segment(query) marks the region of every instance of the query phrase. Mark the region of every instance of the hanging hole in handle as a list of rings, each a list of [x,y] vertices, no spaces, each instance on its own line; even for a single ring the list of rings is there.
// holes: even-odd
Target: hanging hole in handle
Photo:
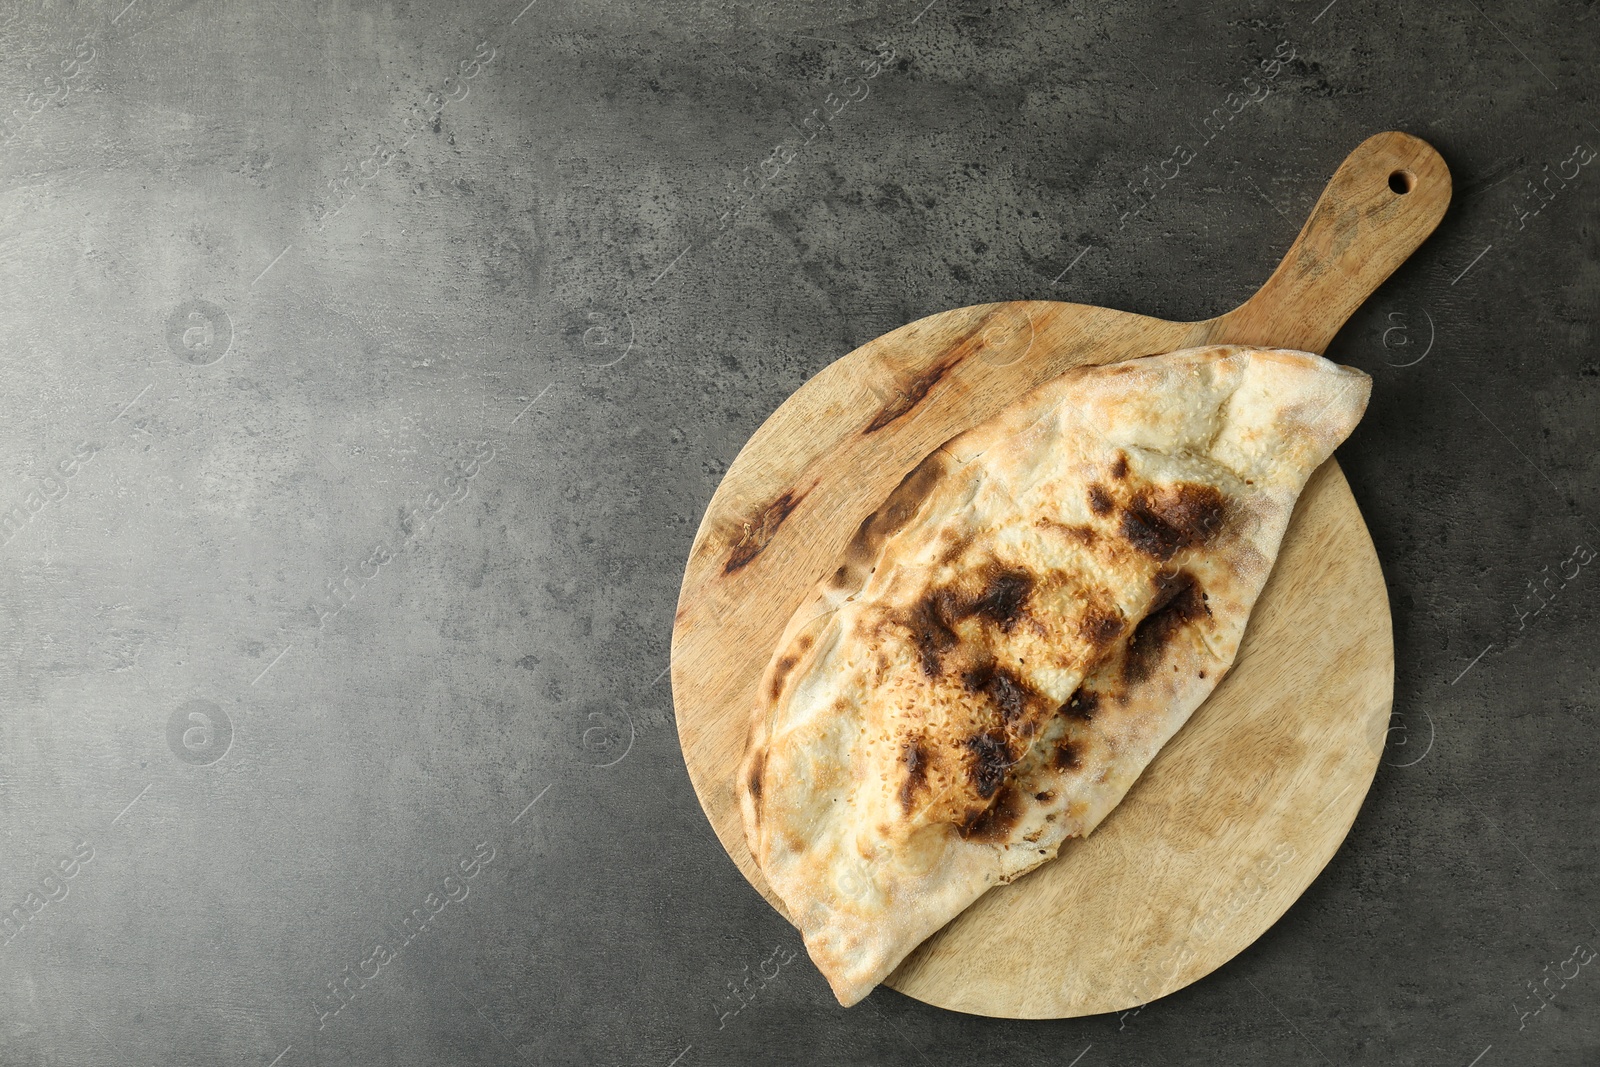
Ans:
[[[1398,195],[1404,195],[1410,192],[1415,182],[1414,176],[1408,170],[1400,169],[1392,172],[1388,178],[1388,184],[1391,191]]]

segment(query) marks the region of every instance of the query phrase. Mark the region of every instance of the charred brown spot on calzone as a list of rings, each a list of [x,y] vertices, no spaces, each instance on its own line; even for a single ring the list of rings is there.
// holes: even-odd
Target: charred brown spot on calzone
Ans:
[[[930,590],[907,611],[901,623],[910,633],[918,651],[918,659],[924,674],[932,679],[942,674],[941,657],[961,641],[954,627],[963,619],[980,616],[997,625],[1003,633],[1008,633],[1020,617],[1034,584],[1034,578],[1025,572],[1002,570],[990,577],[977,597],[965,597],[955,589],[941,588]]]
[[[1123,633],[1125,625],[1121,615],[1112,606],[1098,604],[1091,602],[1086,609],[1078,628],[1080,636],[1090,645],[1095,648],[1105,648]]]
[[[1099,535],[1093,527],[1082,525],[1062,526],[1058,527],[1075,540],[1087,547],[1092,547],[1098,539]]]
[[[776,701],[781,693],[788,674],[798,662],[798,657],[793,655],[785,655],[775,665],[769,687],[769,695],[772,700]]]
[[[977,614],[988,618],[998,624],[1001,630],[1008,633],[1020,615],[1024,604],[1033,588],[1035,581],[1032,575],[1019,571],[1003,571],[992,578],[984,590],[964,614]]]
[[[747,783],[751,796],[756,801],[758,808],[762,792],[762,778],[764,767],[764,754],[758,753],[752,758]]]
[[[965,743],[970,755],[967,768],[968,776],[979,796],[984,799],[990,799],[1000,787],[1007,771],[1015,762],[1005,737],[996,731],[986,731],[968,739]]]
[[[1185,571],[1174,575],[1158,575],[1156,593],[1149,612],[1134,630],[1123,664],[1124,677],[1130,682],[1143,681],[1153,674],[1166,648],[1177,632],[1192,621],[1210,613],[1205,596],[1194,576]]]
[[[1111,498],[1104,488],[1097,484],[1089,486],[1088,493],[1088,499],[1091,510],[1097,515],[1106,515],[1111,511],[1113,503]]]
[[[963,684],[970,692],[981,693],[988,697],[999,711],[1003,721],[1009,724],[1023,716],[1030,701],[1036,698],[1033,690],[1013,673],[991,662],[965,672],[962,677]]]
[[[1181,483],[1171,488],[1138,490],[1123,511],[1121,529],[1122,536],[1138,550],[1163,561],[1170,559],[1179,550],[1207,542],[1220,528],[1225,514],[1225,499],[1215,487],[1192,483]]]
[[[1094,691],[1079,687],[1059,709],[1060,714],[1085,721],[1092,721],[1100,702],[1099,694]]]
[[[900,787],[899,798],[904,810],[909,813],[914,805],[916,791],[926,786],[928,771],[928,756],[919,739],[905,743],[903,747],[906,778]]]
[[[918,659],[923,672],[927,677],[936,678],[941,674],[941,654],[954,647],[958,641],[957,635],[940,612],[941,603],[937,595],[923,599],[912,608],[904,624],[909,630],[918,653]]]
[[[969,809],[957,827],[957,831],[964,839],[982,841],[1001,841],[1007,838],[1022,816],[1022,801],[1016,790],[1009,784],[1002,788],[989,806],[980,810]]]
[[[848,583],[852,567],[861,567],[873,560],[886,540],[906,525],[936,487],[945,473],[946,453],[936,449],[906,475],[878,509],[864,519],[844,551],[846,563],[835,572],[835,585],[842,587]]]
[[[1089,548],[1093,548],[1100,539],[1100,533],[1091,525],[1063,523],[1041,515],[1034,523],[1037,528],[1050,530]]]

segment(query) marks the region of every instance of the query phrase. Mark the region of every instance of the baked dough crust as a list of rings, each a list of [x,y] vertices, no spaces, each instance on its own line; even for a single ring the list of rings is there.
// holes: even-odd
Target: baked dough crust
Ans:
[[[929,454],[861,526],[840,563],[793,615],[763,676],[737,789],[755,860],[801,930],[811,957],[846,1007],[860,1000],[922,942],[994,885],[1007,883],[1054,857],[1063,841],[1091,833],[1230,668],[1298,494],[1364,413],[1372,382],[1366,374],[1304,352],[1211,346],[1064,373]]]

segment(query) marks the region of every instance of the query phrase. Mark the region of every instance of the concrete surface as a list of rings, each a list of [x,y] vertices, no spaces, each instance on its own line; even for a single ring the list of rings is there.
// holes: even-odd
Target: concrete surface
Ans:
[[[1076,1064],[1591,1064],[1600,1060],[1600,973],[1583,963],[1595,942],[1596,672],[1596,401],[1597,195],[1596,4],[1260,3],[902,2],[356,4],[318,0],[11,0],[0,18],[0,359],[0,909],[0,1065],[621,1064]],[[1265,279],[1338,161],[1367,134],[1394,127],[1429,139],[1454,168],[1456,201],[1440,231],[1351,321],[1328,354],[1375,375],[1371,413],[1340,454],[1390,578],[1400,673],[1387,761],[1344,849],[1276,928],[1218,973],[1135,1014],[1033,1024],[957,1016],[885,991],[842,1011],[802,954],[738,1011],[729,989],[800,944],[722,855],[685,779],[664,671],[680,570],[702,509],[743,440],[804,379],[860,342],[934,310],[1004,298],[1056,298],[1189,318],[1231,307]],[[1182,145],[1195,155],[1141,212],[1137,185]],[[1270,91],[1206,133],[1201,120],[1264,83]]]

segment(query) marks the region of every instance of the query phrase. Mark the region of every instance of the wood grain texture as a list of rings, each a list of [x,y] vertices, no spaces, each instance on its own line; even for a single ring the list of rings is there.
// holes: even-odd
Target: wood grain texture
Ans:
[[[1294,512],[1277,565],[1255,609],[1234,671],[1155,760],[1113,813],[1089,839],[1063,846],[1059,859],[983,898],[912,953],[887,984],[935,1005],[1001,1017],[1054,1018],[1120,1010],[1179,989],[1229,960],[1271,925],[1315,877],[1342,842],[1376,771],[1392,702],[1393,651],[1385,586],[1370,538],[1337,463],[1330,459],[1313,477]],[[956,309],[918,320],[867,343],[819,372],[775,411],[742,448],[706,510],[686,565],[672,640],[672,681],[680,741],[693,786],[720,840],[743,873],[782,913],[746,845],[732,778],[743,752],[758,679],[787,620],[814,583],[831,570],[856,527],[927,452],[1063,371],[1216,342],[1322,350],[1354,309],[1433,231],[1450,200],[1449,170],[1429,145],[1401,133],[1383,133],[1364,141],[1338,169],[1279,268],[1249,301],[1214,320],[1178,323],[1101,308],[1046,301],[1013,301]]]

